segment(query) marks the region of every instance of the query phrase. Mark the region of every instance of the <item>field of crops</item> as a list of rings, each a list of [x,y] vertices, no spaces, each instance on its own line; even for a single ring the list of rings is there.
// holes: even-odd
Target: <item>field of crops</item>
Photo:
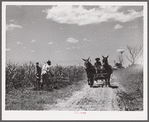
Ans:
[[[6,93],[14,89],[25,88],[32,87],[36,87],[37,85],[36,81],[35,68],[35,64],[31,62],[22,64],[18,64],[10,62],[6,64]],[[68,85],[70,85],[83,79],[85,74],[84,68],[81,66],[69,66],[63,67],[65,66],[56,65],[58,66],[51,66],[51,70],[53,75],[54,76],[49,79],[50,84],[49,89],[58,89],[64,87],[65,87]],[[61,75],[63,76],[59,76],[59,73],[63,74]]]
[[[119,103],[119,107],[123,110],[130,111],[143,110],[143,66],[141,65],[135,65],[124,69],[118,70],[114,72],[115,76],[116,76],[119,83],[122,87],[124,89],[120,89],[117,94],[119,97],[118,101]]]
[[[55,103],[57,98],[61,98],[70,97],[74,91],[80,90],[83,86],[83,84],[87,84],[86,75],[86,73],[83,66],[61,66],[59,65],[55,66],[51,66],[51,71],[53,75],[53,77],[51,77],[50,76],[48,90],[45,86],[43,90],[33,89],[37,87],[37,85],[35,71],[35,64],[31,62],[22,64],[17,64],[13,63],[9,62],[11,63],[7,63],[6,68],[6,110],[41,110],[43,109],[42,105],[45,104],[51,104]],[[143,109],[143,66],[141,65],[135,65],[127,68],[119,69],[120,70],[115,70],[113,74],[116,78],[117,79],[115,79],[118,84],[119,85],[116,93],[117,93],[118,99],[118,104],[120,109],[126,111],[142,111]],[[61,75],[58,74],[63,74]],[[51,92],[48,91],[53,91]]]

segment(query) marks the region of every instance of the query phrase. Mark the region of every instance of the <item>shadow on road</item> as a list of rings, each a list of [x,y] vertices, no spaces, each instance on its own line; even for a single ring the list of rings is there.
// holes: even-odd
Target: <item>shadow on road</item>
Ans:
[[[102,89],[102,85],[95,85],[97,86],[93,86],[93,88],[97,88],[101,87]]]
[[[109,87],[114,89],[119,87],[115,85],[110,85]]]
[[[110,85],[109,87],[113,89],[117,89],[119,87],[115,85]],[[97,85],[92,87],[93,88],[99,88],[99,87],[103,88],[102,85]]]

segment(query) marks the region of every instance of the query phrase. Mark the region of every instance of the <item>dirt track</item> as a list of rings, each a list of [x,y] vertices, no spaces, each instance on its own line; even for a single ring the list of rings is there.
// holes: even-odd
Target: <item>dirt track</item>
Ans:
[[[91,88],[86,84],[81,91],[74,92],[74,93],[71,97],[64,100],[62,99],[57,100],[57,104],[51,105],[44,105],[44,109],[46,110],[55,111],[115,111],[119,110],[117,103],[116,97],[116,93],[117,89],[115,86],[118,86],[117,82],[115,82],[116,77],[112,76],[111,81],[111,85],[114,87],[101,87],[99,84],[99,82],[94,84],[94,86],[95,87]]]

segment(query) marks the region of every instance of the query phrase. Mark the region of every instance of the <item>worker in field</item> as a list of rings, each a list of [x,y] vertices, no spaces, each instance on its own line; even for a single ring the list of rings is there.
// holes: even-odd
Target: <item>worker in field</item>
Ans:
[[[43,90],[43,85],[46,84],[46,87],[49,87],[49,81],[50,83],[49,79],[51,75],[53,78],[53,75],[51,71],[50,72],[51,61],[49,60],[42,66],[42,70],[41,74],[42,78],[41,83],[41,87]]]
[[[38,89],[40,86],[41,74],[41,67],[39,65],[39,61],[38,63],[37,61],[35,70],[36,78],[36,85]]]
[[[99,70],[101,65],[100,58],[97,58],[95,59],[96,61],[94,65],[95,69],[96,69],[96,73],[98,73],[98,69]]]

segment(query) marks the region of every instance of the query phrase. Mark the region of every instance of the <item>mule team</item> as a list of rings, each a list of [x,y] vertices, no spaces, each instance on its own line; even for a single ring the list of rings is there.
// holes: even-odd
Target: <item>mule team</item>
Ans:
[[[93,77],[93,75],[97,73],[102,70],[106,72],[108,74],[105,77],[106,85],[109,85],[110,87],[110,77],[113,71],[111,66],[108,63],[108,58],[109,56],[106,57],[102,56],[103,58],[102,63],[101,65],[100,58],[97,58],[95,59],[96,61],[93,67],[92,63],[91,65],[90,58],[86,59],[82,59],[85,61],[84,65],[86,69],[85,68],[87,75],[88,79],[88,83],[92,88],[94,80]],[[49,59],[42,67],[42,68],[40,67],[38,61],[36,64],[36,78],[37,84],[38,86],[36,87],[43,89],[43,86],[45,83],[48,88],[49,84],[49,75],[53,77],[53,75],[51,71],[50,70],[51,61]]]
[[[102,56],[103,57],[102,64],[101,66],[101,62],[98,61],[101,59],[97,58],[96,59],[95,58],[96,62],[93,67],[92,63],[91,65],[90,58],[86,59],[82,59],[85,61],[84,64],[86,68],[86,71],[88,79],[88,86],[89,84],[91,88],[92,87],[94,82],[94,80],[99,80],[97,79],[101,80],[105,79],[105,85],[108,86],[106,85],[110,86],[110,79],[111,75],[113,72],[112,66],[110,66],[108,62],[108,58],[109,56],[106,57]],[[100,77],[94,78],[95,74],[101,73],[99,72],[103,72],[100,74],[104,77]],[[103,73],[104,75],[101,74]]]

